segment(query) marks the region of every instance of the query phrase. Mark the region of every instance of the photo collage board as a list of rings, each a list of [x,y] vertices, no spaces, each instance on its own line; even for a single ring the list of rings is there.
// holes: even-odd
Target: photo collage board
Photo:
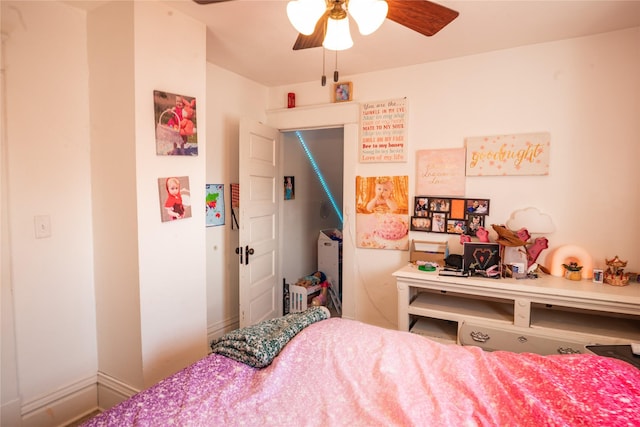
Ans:
[[[489,213],[490,200],[486,199],[468,198],[454,198],[423,196],[415,196],[414,213],[411,219],[411,231],[424,231],[428,232],[466,235],[475,236],[479,227],[484,227],[485,223],[485,218]]]

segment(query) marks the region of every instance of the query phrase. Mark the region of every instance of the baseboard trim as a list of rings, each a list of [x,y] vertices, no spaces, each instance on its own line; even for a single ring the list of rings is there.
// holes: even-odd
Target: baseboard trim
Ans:
[[[63,426],[77,419],[80,414],[86,414],[96,410],[106,410],[131,397],[140,391],[123,382],[99,371],[96,375],[92,375],[61,388],[53,392],[39,397],[23,404],[17,399],[2,405],[2,414],[1,425],[15,425],[22,421],[22,427]],[[239,317],[235,316],[208,326],[207,335],[209,342],[232,330],[237,329],[239,324]]]
[[[104,373],[100,372],[98,374],[98,387],[97,394],[98,406],[100,410],[104,411],[131,397],[140,391],[121,381]]]
[[[0,413],[0,426],[16,426],[21,425],[21,403],[20,399],[13,399],[13,400],[6,402],[1,406]]]
[[[239,326],[239,316],[233,316],[235,317],[225,319],[221,321],[215,323],[208,326],[207,331],[207,338],[209,343],[215,339],[216,339],[228,332],[237,329]]]
[[[89,377],[63,387],[56,391],[32,400],[22,405],[21,409],[22,427],[61,426],[77,418],[78,414],[89,412],[98,408],[97,394],[97,377],[93,375]]]

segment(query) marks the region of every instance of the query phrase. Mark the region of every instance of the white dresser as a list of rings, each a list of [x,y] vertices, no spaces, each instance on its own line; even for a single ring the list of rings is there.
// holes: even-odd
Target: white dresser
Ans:
[[[479,346],[487,350],[502,350],[548,354],[584,352],[586,344],[626,344],[640,341],[640,284],[635,283],[622,287],[594,283],[586,280],[576,281],[545,275],[537,279],[492,279],[477,277],[462,277],[440,276],[435,272],[424,272],[409,264],[392,274],[396,277],[398,293],[398,329],[421,334],[442,342]]]

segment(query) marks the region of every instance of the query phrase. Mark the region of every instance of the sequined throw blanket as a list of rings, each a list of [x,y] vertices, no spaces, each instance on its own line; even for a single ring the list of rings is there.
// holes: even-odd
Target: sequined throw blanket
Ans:
[[[504,352],[483,352],[480,348],[441,344],[407,332],[399,332],[341,318],[331,318],[307,326],[287,344],[268,367],[257,369],[218,354],[212,354],[88,421],[84,427],[163,427],[167,426],[194,427],[379,427],[563,427],[586,426],[627,427],[639,425],[640,403],[640,370],[621,360],[588,354],[545,356]]]
[[[257,324],[230,332],[212,342],[211,346],[213,353],[218,353],[253,367],[260,368],[268,366],[288,342],[304,328],[316,322],[330,317],[329,310],[325,307],[311,307],[303,312],[291,313],[281,317],[264,321]]]

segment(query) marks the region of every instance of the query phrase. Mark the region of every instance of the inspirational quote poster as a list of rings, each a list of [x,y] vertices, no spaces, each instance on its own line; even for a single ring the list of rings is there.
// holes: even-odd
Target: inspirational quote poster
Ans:
[[[449,196],[456,196],[460,197],[464,196],[465,190],[465,148],[421,150],[416,152],[416,194],[420,195]]]
[[[407,136],[407,98],[400,98],[391,100],[362,103],[360,107],[360,143],[359,158],[361,163],[386,162],[406,162],[408,149]]]

